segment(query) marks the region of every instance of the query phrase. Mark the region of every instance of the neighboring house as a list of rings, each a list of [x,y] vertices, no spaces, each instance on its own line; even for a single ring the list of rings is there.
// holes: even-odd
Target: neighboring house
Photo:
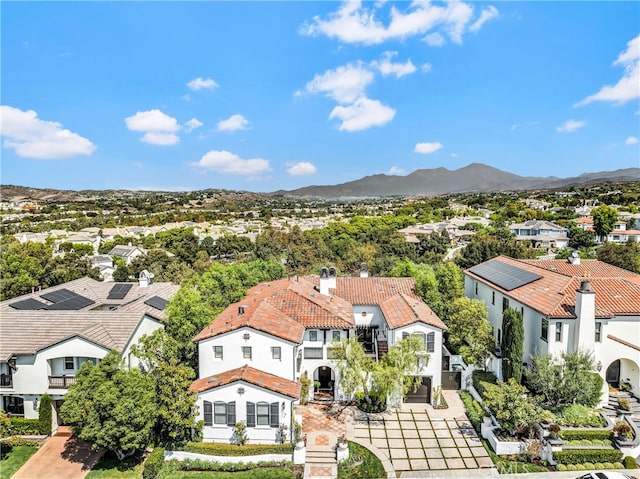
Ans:
[[[194,338],[199,350],[199,379],[190,386],[198,393],[199,418],[206,422],[203,431],[204,441],[233,441],[233,425],[236,421],[247,420],[249,440],[253,442],[273,442],[278,440],[276,427],[282,423],[292,428],[292,407],[300,398],[300,376],[305,373],[316,385],[309,393],[328,400],[347,399],[331,356],[331,342],[356,337],[369,356],[377,360],[393,345],[408,334],[419,334],[423,339],[429,360],[420,362],[413,374],[423,377],[423,385],[405,398],[412,402],[430,402],[432,388],[441,385],[442,367],[442,334],[446,327],[438,317],[414,292],[415,284],[413,278],[371,278],[366,276],[337,278],[334,269],[323,268],[321,277],[295,277],[262,283],[250,289],[245,299],[231,305]]]
[[[97,255],[89,258],[89,262],[90,268],[97,268],[100,276],[104,282],[113,282],[113,274],[116,268],[114,266],[113,261],[111,257],[107,255]]]
[[[117,256],[125,260],[126,264],[130,265],[133,260],[137,257],[146,254],[145,250],[139,247],[130,245],[116,245],[107,253],[111,256]]]
[[[512,223],[509,227],[510,231],[516,235],[516,241],[530,241],[533,248],[565,248],[568,244],[568,229],[547,221],[537,220],[531,220],[523,223]]]
[[[483,300],[489,311],[489,319],[499,345],[501,339],[503,310],[509,307],[522,312],[524,324],[524,363],[529,365],[532,354],[547,353],[556,355],[581,348],[593,352],[598,371],[605,380],[602,399],[606,401],[608,392],[607,383],[615,387],[622,381],[631,383],[635,396],[640,395],[640,275],[596,260],[582,260],[576,255],[567,260],[519,260],[500,256],[465,270],[465,295],[470,298]],[[500,351],[495,351],[488,363],[488,368],[501,377]]]
[[[131,354],[131,347],[142,336],[162,327],[167,302],[180,286],[169,283],[154,283],[146,287],[132,283],[104,283],[87,277],[1,302],[0,307],[0,407],[10,414],[27,418],[37,418],[40,396],[46,393],[52,396],[55,410],[58,411],[69,386],[75,381],[75,373],[86,360],[96,363],[112,350],[119,351],[128,366],[138,366],[137,358]],[[60,419],[55,417],[56,424],[60,424]]]
[[[625,243],[630,239],[636,241],[640,241],[640,229],[627,229],[627,222],[623,220],[619,220],[614,223],[614,228],[607,236],[607,241],[615,243]],[[577,226],[586,231],[594,231],[593,224],[593,218],[588,217],[577,218],[576,222]]]

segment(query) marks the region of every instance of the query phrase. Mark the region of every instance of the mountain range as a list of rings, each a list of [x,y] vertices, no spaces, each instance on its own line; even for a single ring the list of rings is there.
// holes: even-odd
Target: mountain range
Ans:
[[[272,193],[272,195],[318,198],[382,197],[391,196],[430,195],[464,192],[480,192],[561,188],[595,182],[612,181],[619,182],[640,181],[640,168],[630,168],[592,173],[585,173],[575,177],[564,178],[552,177],[524,177],[480,163],[473,163],[453,171],[443,167],[432,169],[419,169],[405,176],[379,174],[336,185],[310,186],[288,191],[280,190]]]

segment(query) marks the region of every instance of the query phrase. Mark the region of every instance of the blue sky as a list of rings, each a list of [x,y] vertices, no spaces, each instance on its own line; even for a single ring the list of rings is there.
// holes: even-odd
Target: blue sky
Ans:
[[[640,2],[391,2],[262,2],[1,2],[1,183],[65,189],[184,189],[225,188],[265,192],[317,184],[335,184],[378,173],[407,174],[419,168],[459,168],[477,161],[524,176],[571,176],[587,172],[640,166]]]

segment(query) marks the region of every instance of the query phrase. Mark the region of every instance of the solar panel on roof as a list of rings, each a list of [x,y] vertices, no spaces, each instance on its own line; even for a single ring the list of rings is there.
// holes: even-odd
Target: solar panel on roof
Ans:
[[[41,299],[42,298],[53,303],[55,303],[77,296],[77,294],[73,292],[63,288],[58,290],[46,293],[41,295]]]
[[[165,308],[168,303],[168,301],[158,296],[154,296],[143,302],[146,304],[152,307],[161,311],[165,309]]]
[[[36,310],[45,309],[47,305],[33,298],[30,298],[10,304],[11,307],[18,310]]]
[[[123,299],[127,294],[130,290],[134,284],[128,283],[124,283],[122,284],[117,284],[113,286],[108,295],[107,299]]]
[[[57,302],[46,307],[47,310],[67,310],[71,311],[78,310],[95,303],[94,301],[80,295],[74,294],[74,296]]]
[[[540,279],[542,276],[524,269],[508,264],[502,262],[498,260],[489,260],[489,261],[470,268],[469,271],[507,291],[510,291]]]

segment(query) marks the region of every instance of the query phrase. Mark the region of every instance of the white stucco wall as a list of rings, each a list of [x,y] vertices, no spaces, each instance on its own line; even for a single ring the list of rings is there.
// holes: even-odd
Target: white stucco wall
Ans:
[[[243,381],[236,382],[200,393],[197,400],[198,414],[197,420],[204,420],[203,400],[209,401],[213,404],[217,401],[227,402],[236,401],[236,422],[247,420],[246,407],[247,400],[254,403],[263,402],[278,402],[280,414],[279,422],[288,426],[287,434],[289,439],[292,428],[292,398],[264,389]],[[215,424],[211,426],[203,426],[203,441],[208,442],[231,442],[233,437],[233,428],[223,424]],[[267,426],[247,427],[247,434],[249,438],[249,443],[278,443],[278,428]],[[245,389],[243,394],[238,393],[239,386]],[[281,407],[284,402],[284,408]]]
[[[389,347],[401,340],[404,332],[409,334],[418,333],[428,334],[434,332],[434,352],[428,353],[429,357],[427,365],[420,370],[416,370],[411,375],[424,376],[431,376],[431,385],[436,388],[441,385],[443,340],[442,335],[442,331],[439,329],[424,323],[419,322],[404,327],[391,330],[389,336],[390,336]]]
[[[239,329],[198,342],[199,359],[199,377],[206,377],[226,371],[248,365],[257,369],[291,380],[295,380],[295,360],[296,344],[248,327]],[[223,346],[223,359],[218,359],[214,357],[214,346]],[[242,346],[251,346],[251,359],[243,358]],[[275,360],[272,356],[272,347],[281,347],[281,358]],[[243,338],[245,333],[249,334],[248,341]]]
[[[132,345],[136,344],[142,336],[151,334],[157,330],[163,328],[163,326],[161,322],[148,315],[144,315],[134,331],[134,332],[124,350],[122,356],[124,359],[127,366],[132,368],[140,366],[140,360],[130,352]]]

